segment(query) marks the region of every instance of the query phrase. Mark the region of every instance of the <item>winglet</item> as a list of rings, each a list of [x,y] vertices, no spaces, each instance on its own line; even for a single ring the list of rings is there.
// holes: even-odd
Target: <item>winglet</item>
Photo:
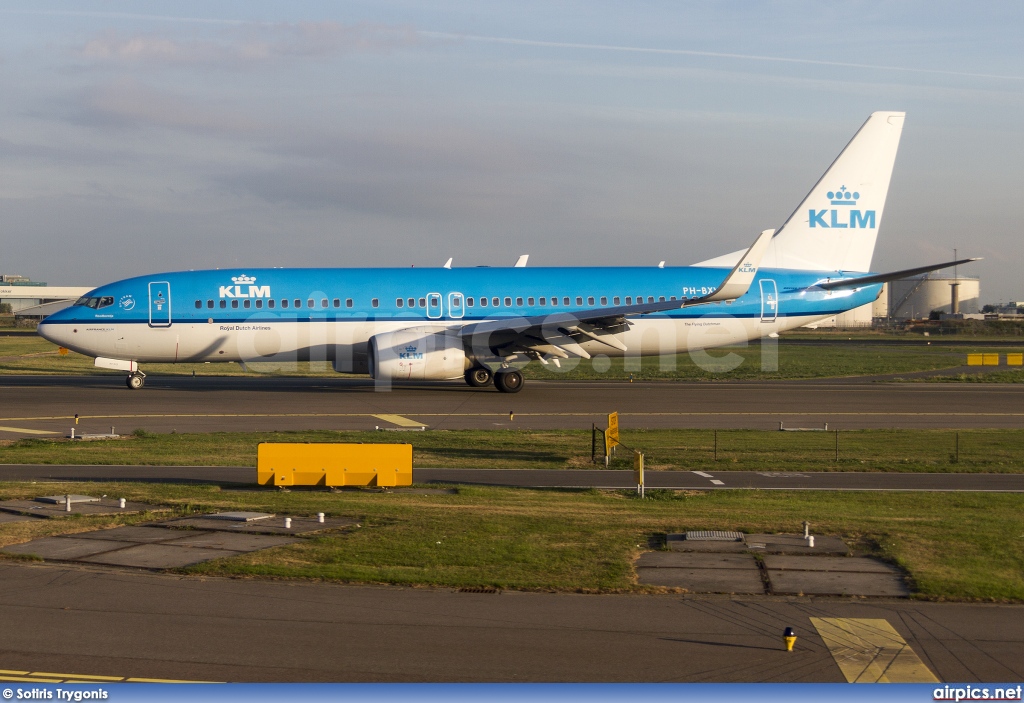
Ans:
[[[704,298],[698,299],[700,303],[733,300],[745,295],[755,277],[762,258],[775,233],[774,228],[762,232],[758,238],[742,257],[723,282],[712,294]]]
[[[519,268],[524,268],[527,266],[527,262],[529,258],[529,254],[525,254],[520,256],[514,266],[514,267]]]
[[[447,261],[443,266],[443,268],[448,269],[452,269],[453,257],[450,257]]]

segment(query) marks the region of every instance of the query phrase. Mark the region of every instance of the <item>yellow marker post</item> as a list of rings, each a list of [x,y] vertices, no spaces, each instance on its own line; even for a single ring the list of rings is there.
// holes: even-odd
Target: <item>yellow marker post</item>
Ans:
[[[608,415],[608,429],[604,432],[605,446],[605,465],[608,466],[611,455],[615,446],[621,444],[619,437],[619,431],[618,412],[613,412]]]
[[[1024,366],[1024,354],[1020,353],[1009,353],[1006,355],[1007,359],[1007,366]]]
[[[794,648],[795,643],[797,639],[794,629],[791,627],[786,627],[783,636],[787,651],[792,652]]]
[[[644,496],[644,454],[634,449],[634,471],[638,494],[642,499]]]
[[[983,361],[983,365],[988,366],[999,366],[999,353],[982,353]]]
[[[977,353],[968,353],[967,356],[967,366],[979,366],[983,365],[983,354]]]

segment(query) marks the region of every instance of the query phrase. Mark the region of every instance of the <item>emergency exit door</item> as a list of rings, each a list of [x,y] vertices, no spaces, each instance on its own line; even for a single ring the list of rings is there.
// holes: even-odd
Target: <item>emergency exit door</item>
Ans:
[[[778,314],[778,297],[776,281],[768,279],[762,279],[760,282],[761,298],[761,322],[775,322]]]
[[[152,327],[167,327],[171,326],[171,308],[170,287],[169,282],[149,282],[149,325]]]

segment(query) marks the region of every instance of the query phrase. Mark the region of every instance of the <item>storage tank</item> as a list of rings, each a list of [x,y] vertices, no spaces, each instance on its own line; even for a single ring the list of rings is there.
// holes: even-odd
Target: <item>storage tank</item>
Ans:
[[[925,275],[892,281],[889,287],[889,317],[893,319],[927,319],[932,311],[936,310],[945,313],[952,313],[953,284],[957,284],[957,295],[960,313],[980,313],[980,279],[973,277],[957,277],[941,275]]]

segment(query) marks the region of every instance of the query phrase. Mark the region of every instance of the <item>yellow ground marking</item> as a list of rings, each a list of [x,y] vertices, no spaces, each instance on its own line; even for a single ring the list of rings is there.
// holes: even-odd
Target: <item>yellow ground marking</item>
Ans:
[[[0,426],[0,432],[6,432],[30,434],[38,435],[57,434],[57,432],[23,428]]]
[[[0,681],[35,683],[90,683],[127,682],[166,683],[215,683],[217,682],[184,680],[139,678],[131,678],[112,676],[56,673],[52,672],[36,672],[5,670],[0,669]]]
[[[932,673],[897,631],[884,619],[830,618],[811,617],[810,620],[819,633],[849,683],[938,683],[939,679]]]
[[[371,416],[380,420],[394,424],[403,427],[423,427],[424,423],[415,421],[400,415],[392,414],[376,414]]]

